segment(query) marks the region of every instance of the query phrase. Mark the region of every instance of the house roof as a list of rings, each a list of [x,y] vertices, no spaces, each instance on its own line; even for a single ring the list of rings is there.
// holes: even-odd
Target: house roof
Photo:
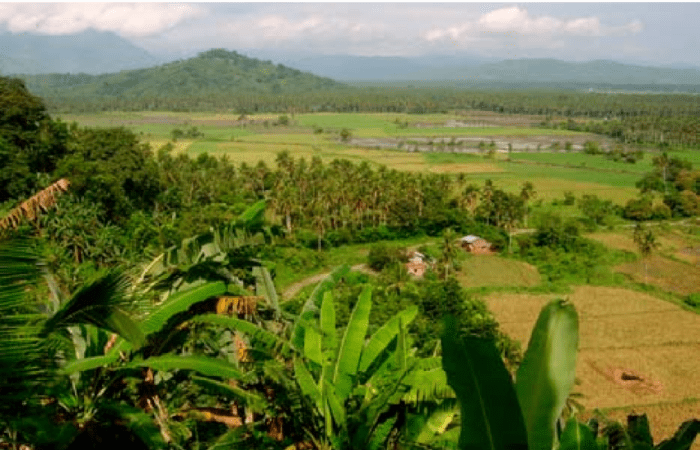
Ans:
[[[463,242],[470,243],[470,244],[478,240],[483,239],[478,236],[472,235],[468,235],[460,239]]]

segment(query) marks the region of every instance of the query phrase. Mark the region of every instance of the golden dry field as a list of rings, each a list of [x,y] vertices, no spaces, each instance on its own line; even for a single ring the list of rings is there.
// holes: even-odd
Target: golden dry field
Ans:
[[[658,246],[650,257],[633,262],[622,264],[613,269],[617,272],[627,274],[637,282],[654,285],[666,291],[682,295],[686,295],[695,292],[700,292],[700,245],[696,238],[688,235],[677,229],[666,230],[654,229]],[[602,243],[608,247],[631,252],[639,255],[639,250],[633,240],[633,228],[622,231],[590,233],[587,237]]]
[[[636,281],[642,283],[655,285],[666,291],[672,292],[683,295],[687,295],[696,292],[700,292],[700,266],[674,260],[658,255],[650,255],[652,256],[634,262],[622,264],[614,268],[615,271],[629,275]]]
[[[658,440],[669,437],[682,422],[690,418],[700,416],[700,404],[686,401],[697,397],[700,384],[700,365],[697,358],[700,347],[700,316],[647,294],[621,288],[581,286],[568,298],[576,306],[580,321],[580,341],[576,375],[579,382],[574,391],[583,394],[581,402],[589,413],[594,409],[629,408],[650,414],[653,436]],[[485,300],[506,333],[526,346],[531,330],[542,307],[556,295],[509,294],[496,293],[488,296]]]

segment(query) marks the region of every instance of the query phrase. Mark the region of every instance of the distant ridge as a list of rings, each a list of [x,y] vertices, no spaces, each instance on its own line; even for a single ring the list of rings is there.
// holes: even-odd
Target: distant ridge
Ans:
[[[401,80],[409,79],[425,81],[436,80],[468,80],[476,82],[485,82],[489,81],[502,82],[543,83],[549,82],[560,83],[584,83],[618,85],[700,85],[700,71],[693,68],[668,68],[652,67],[624,64],[607,60],[596,60],[588,62],[569,62],[553,59],[512,59],[494,63],[488,63],[473,67],[449,68],[438,70],[425,70],[402,76]]]
[[[29,33],[14,34],[8,33],[0,33],[0,74],[81,73],[96,74],[114,72],[122,70],[149,67],[157,64],[161,61],[144,50],[135,46],[128,41],[111,32],[89,30],[76,34],[60,36],[51,36]]]
[[[29,75],[22,76],[27,83],[27,87],[36,95],[51,98],[91,98],[119,97],[123,99],[179,97],[200,98],[234,92],[249,94],[275,94],[300,93],[318,90],[342,88],[346,86],[331,79],[317,76],[281,65],[275,65],[270,62],[247,57],[236,52],[222,49],[212,49],[189,59],[176,61],[145,69],[129,70],[116,73],[99,75],[77,74],[63,74]]]

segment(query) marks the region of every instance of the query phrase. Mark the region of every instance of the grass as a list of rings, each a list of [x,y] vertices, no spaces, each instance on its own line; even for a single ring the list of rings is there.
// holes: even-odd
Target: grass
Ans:
[[[637,174],[643,174],[652,170],[651,156],[647,154],[643,159],[634,164],[622,162],[616,162],[603,155],[591,155],[579,152],[563,153],[548,153],[550,152],[526,153],[511,153],[509,156],[511,160],[537,163],[542,164],[551,164],[609,171],[631,172]]]
[[[456,278],[461,284],[467,288],[496,286],[515,287],[530,287],[535,286],[540,283],[540,276],[536,268],[526,263],[497,256],[487,255],[472,255],[461,262],[461,270],[457,273]]]
[[[330,113],[302,114],[291,117],[291,126],[262,126],[261,120],[276,121],[280,114],[250,115],[247,120],[254,121],[243,127],[238,120],[238,114],[151,112],[137,112],[117,113],[112,112],[87,115],[66,115],[61,118],[66,121],[76,121],[85,126],[125,126],[139,134],[156,149],[168,142],[175,128],[186,129],[194,125],[205,135],[201,138],[182,140],[175,143],[176,153],[186,152],[193,156],[207,152],[218,156],[227,155],[235,164],[246,163],[252,166],[261,160],[272,167],[280,151],[289,151],[293,157],[311,158],[316,156],[327,162],[337,158],[344,158],[357,163],[364,161],[403,171],[455,174],[466,173],[469,182],[482,185],[487,178],[493,180],[498,187],[511,192],[518,192],[526,180],[533,183],[540,199],[547,201],[562,198],[565,191],[572,191],[578,196],[584,193],[592,193],[621,205],[638,194],[634,186],[645,166],[650,164],[650,156],[636,165],[609,162],[601,156],[575,154],[511,154],[512,159],[578,165],[586,160],[587,167],[554,167],[489,159],[479,155],[443,153],[409,153],[401,151],[360,148],[339,143],[336,131],[342,128],[350,128],[355,136],[378,137],[422,136],[436,135],[449,136],[461,135],[484,136],[484,140],[507,136],[572,135],[571,131],[534,128],[527,125],[529,119],[491,114],[476,113],[466,116],[433,114],[427,115]],[[489,124],[501,124],[507,119],[509,124],[522,122],[522,126],[504,126],[469,128],[403,128],[402,122],[440,125],[451,119]],[[632,173],[610,173],[601,169],[621,166]],[[313,133],[313,126],[323,127],[326,132],[319,134]],[[699,160],[695,153],[681,153]]]

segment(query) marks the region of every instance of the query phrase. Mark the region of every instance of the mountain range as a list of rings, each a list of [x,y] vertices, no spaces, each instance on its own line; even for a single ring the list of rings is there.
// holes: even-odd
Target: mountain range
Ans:
[[[16,34],[0,33],[0,73],[5,74],[81,73],[96,74],[114,72],[122,70],[149,67],[165,62],[113,33],[89,30],[78,34],[58,36],[51,36],[28,33]]]
[[[274,71],[278,66],[344,82],[418,82],[422,84],[464,86],[480,85],[507,86],[549,86],[579,88],[616,85],[652,87],[663,86],[684,90],[684,86],[700,86],[700,70],[695,67],[651,67],[604,60],[585,62],[569,62],[553,59],[513,59],[502,61],[466,54],[454,56],[436,55],[409,57],[394,57],[315,54],[311,51],[292,52],[248,49],[237,54],[248,71],[254,60]],[[25,33],[18,35],[0,32],[0,74],[23,74],[37,90],[68,89],[114,94],[127,92],[133,95],[154,90],[140,79],[155,71],[161,71],[158,82],[175,83],[165,77],[179,71],[179,66],[195,60],[201,61],[201,55],[176,60],[173,54],[154,55],[111,32],[86,31],[78,34],[65,36],[47,36]],[[240,84],[240,79],[248,77],[232,71],[230,60],[226,69],[219,74],[196,63],[177,76],[190,72],[190,79],[177,81],[172,87],[197,85],[196,77],[206,84],[214,84],[246,86],[256,92],[263,88],[260,83]],[[210,76],[223,76],[238,77],[238,85],[231,80],[202,81]],[[279,92],[283,85],[272,83],[269,88]],[[307,78],[304,82],[308,87],[318,82]],[[193,71],[202,69],[206,72],[195,76]],[[319,83],[329,88],[330,79]],[[86,87],[96,81],[101,87]],[[48,73],[66,75],[35,76]],[[287,71],[281,78],[292,76]],[[283,91],[293,91],[288,85]]]

